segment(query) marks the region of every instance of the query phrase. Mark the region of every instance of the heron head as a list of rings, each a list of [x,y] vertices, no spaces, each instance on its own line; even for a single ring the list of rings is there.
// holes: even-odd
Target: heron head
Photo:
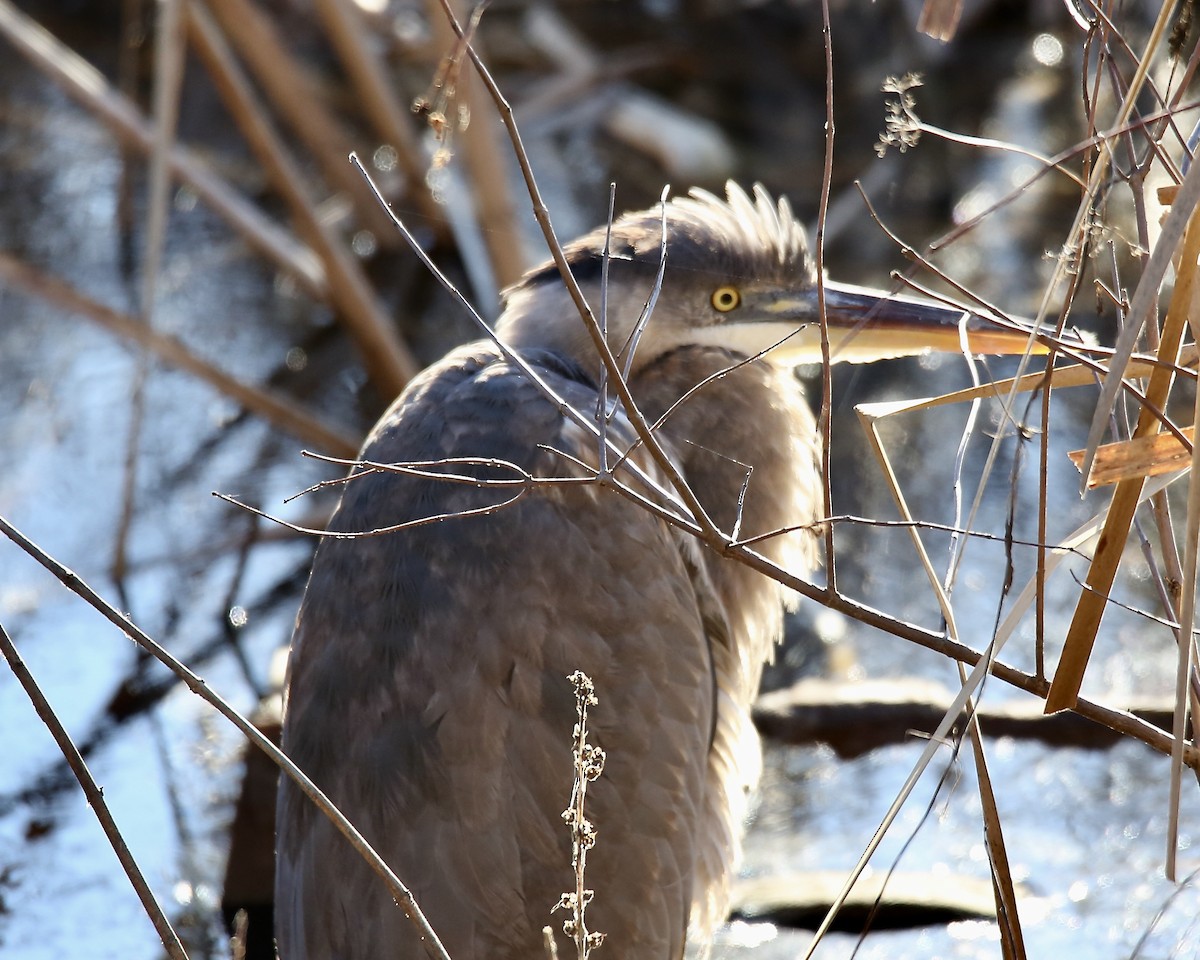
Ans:
[[[764,355],[773,363],[789,365],[821,361],[820,300],[824,297],[831,361],[860,362],[966,348],[977,353],[1023,353],[1028,332],[997,326],[965,311],[884,292],[827,281],[820,284],[804,231],[786,199],[773,200],[763,187],[755,184],[752,196],[730,181],[725,200],[699,188],[649,210],[631,213],[564,246],[565,257],[598,319],[605,317],[611,349],[620,355],[636,343],[633,370],[671,350],[692,345],[722,348],[738,356]],[[505,293],[506,307],[497,331],[514,346],[541,347],[562,351],[590,368],[591,342],[552,262],[535,269]],[[643,330],[638,324],[658,285],[658,293]]]

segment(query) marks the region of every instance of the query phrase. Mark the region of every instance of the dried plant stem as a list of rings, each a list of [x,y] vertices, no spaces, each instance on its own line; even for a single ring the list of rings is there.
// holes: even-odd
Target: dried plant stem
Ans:
[[[388,222],[346,160],[354,146],[349,136],[332,115],[317,83],[302,64],[289,52],[273,23],[252,0],[203,0],[262,87],[264,93],[315,161],[326,182],[349,197],[362,224],[387,242],[392,237]],[[201,6],[197,0],[189,5],[194,10]]]
[[[586,855],[596,842],[596,830],[585,814],[587,784],[594,781],[602,774],[605,758],[604,751],[588,742],[587,715],[589,707],[597,704],[593,683],[587,675],[577,670],[567,678],[575,688],[577,721],[574,726],[572,739],[573,783],[570,803],[562,815],[572,836],[572,864],[575,880],[574,892],[564,892],[554,908],[568,910],[571,916],[563,923],[563,930],[575,943],[578,960],[588,960],[591,951],[603,944],[606,935],[600,932],[589,932],[586,923],[586,910],[594,895],[594,891],[586,888]]]
[[[123,142],[147,153],[152,149],[155,131],[132,103],[111,88],[101,73],[16,8],[9,0],[0,0],[0,34],[34,65],[105,124]],[[186,183],[205,203],[243,237],[247,244],[296,280],[297,284],[309,295],[322,300],[327,297],[326,274],[313,252],[264,216],[257,208],[186,149],[175,145],[169,155],[171,174]]]
[[[459,134],[464,171],[471,187],[476,216],[488,250],[493,273],[500,288],[516,282],[531,264],[526,259],[524,242],[517,225],[515,210],[506,174],[511,161],[497,133],[486,91],[481,89],[467,76],[462,76],[464,82],[458,92],[469,112],[470,122]],[[454,49],[462,35],[454,21],[454,31],[440,11],[438,0],[428,0],[430,7],[428,12],[436,47],[447,50]],[[442,0],[447,10],[450,0]]]
[[[173,960],[187,960],[187,954],[126,844],[104,798],[103,792],[92,776],[82,756],[26,666],[4,627],[0,624],[0,648],[13,674],[24,690],[39,717],[53,738],[80,785],[82,791],[123,868],[148,917],[155,928],[167,954]]]
[[[197,3],[188,6],[188,27],[198,50],[247,141],[258,156],[276,188],[283,195],[301,231],[321,257],[325,267],[332,299],[377,388],[386,399],[398,394],[419,369],[419,363],[401,341],[357,261],[333,228],[322,222],[316,214],[316,205],[306,189],[299,169],[273,129],[252,88],[214,22]]]
[[[352,0],[315,0],[314,7],[326,28],[344,69],[361,97],[363,109],[381,139],[396,150],[398,168],[403,173],[408,194],[420,214],[434,227],[444,223],[444,215],[428,189],[422,146],[412,127],[411,118],[393,91],[391,82],[362,21],[361,11]],[[384,237],[392,233],[389,225]]]

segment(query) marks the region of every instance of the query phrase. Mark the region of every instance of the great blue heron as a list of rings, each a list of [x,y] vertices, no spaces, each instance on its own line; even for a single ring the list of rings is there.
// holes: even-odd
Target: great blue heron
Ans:
[[[589,925],[609,935],[603,951],[617,960],[677,960],[690,933],[702,935],[723,918],[747,792],[754,782],[760,753],[748,714],[764,662],[781,633],[785,597],[776,583],[711,551],[609,488],[567,484],[542,486],[503,509],[373,537],[320,542],[293,638],[283,738],[286,752],[328,793],[412,890],[455,960],[531,960],[542,955],[541,930],[561,892],[573,888],[569,836],[559,816],[570,796],[574,694],[565,677],[578,669],[592,676],[603,699],[590,718],[595,741],[608,752],[604,776],[590,787],[588,812],[600,835],[588,861]],[[699,383],[801,330],[774,350],[707,383],[673,411],[656,433],[713,521],[746,537],[817,520],[821,505],[817,433],[792,365],[820,357],[816,275],[802,228],[785,201],[728,185],[726,200],[698,190],[665,204],[666,263],[660,295],[629,364],[628,384],[639,407],[655,420]],[[598,461],[596,438],[569,419],[491,342],[476,342],[453,352],[412,382],[370,433],[361,458],[386,464],[494,457],[539,477],[578,477]],[[285,777],[278,796],[277,940],[283,960],[422,957],[414,929],[364,862]],[[553,265],[532,271],[508,292],[497,332],[570,405],[596,415],[600,362]],[[830,284],[825,287],[833,359],[862,360],[960,347],[959,312]],[[430,478],[367,471],[348,483],[330,529],[360,531],[495,505],[513,494]],[[659,209],[625,215],[611,226],[606,318],[613,351],[625,349],[658,274],[664,213]],[[567,245],[566,256],[591,305],[600,302],[605,229]],[[764,540],[761,552],[792,570],[812,568],[815,538],[803,531]],[[968,330],[979,352],[1020,351],[1025,337],[991,330],[972,318]],[[617,410],[607,433],[621,447],[635,441],[630,422]],[[513,477],[500,469],[459,463],[447,472]],[[647,456],[634,456],[651,481],[668,483]]]

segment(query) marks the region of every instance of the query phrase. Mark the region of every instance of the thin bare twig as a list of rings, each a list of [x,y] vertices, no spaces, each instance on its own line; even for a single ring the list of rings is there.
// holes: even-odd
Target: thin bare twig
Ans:
[[[15,677],[25,691],[40,719],[56,742],[124,870],[148,917],[155,928],[166,952],[174,960],[187,960],[187,954],[169,921],[163,912],[124,840],[99,787],[92,776],[82,756],[26,666],[4,627],[0,624],[0,648]],[[8,525],[0,517],[0,524]]]
[[[825,58],[825,148],[815,241],[818,310],[821,338],[821,400],[818,421],[821,449],[822,514],[828,516],[833,514],[831,473],[832,455],[832,370],[824,276],[825,225],[828,212],[833,171],[835,128],[834,115],[834,89],[833,52],[829,2],[822,0],[822,27]],[[823,530],[827,590],[830,595],[838,594],[835,555],[835,529],[831,524]]]
[[[439,938],[418,906],[411,892],[367,842],[356,828],[303,772],[248,719],[235,709],[203,680],[99,595],[76,574],[49,555],[0,515],[0,532],[139,646],[178,676],[189,689],[211,705],[286,774],[331,821],[387,885],[393,899],[418,928],[431,960],[450,960]]]
[[[1033,548],[1062,549],[1050,541],[1028,540],[1003,536],[956,525],[924,520],[888,520],[844,514],[800,524],[790,525],[761,534],[735,541],[733,546],[748,546],[762,541],[793,532],[808,530],[827,523],[848,524],[885,529],[889,528],[904,529],[914,528],[948,533],[952,535]],[[1077,548],[1068,548],[1067,552],[1086,559],[1089,555]]]
[[[386,535],[450,521],[494,514],[520,501],[528,492],[528,487],[519,490],[506,500],[498,503],[476,508],[455,510],[451,512],[432,515],[381,527],[358,531],[339,531],[306,527],[272,515],[226,494],[214,492],[214,496],[234,506],[250,512],[294,532],[331,539],[347,540]]]
[[[601,267],[600,310],[599,322],[603,339],[608,340],[608,298],[611,255],[611,240],[612,228],[615,216],[616,186],[615,182],[610,182],[608,212]],[[596,417],[599,428],[598,458],[599,472],[606,475],[609,471],[608,460],[608,440],[607,431],[610,420],[609,405],[608,368],[601,364],[599,375],[598,403]]]
[[[616,354],[616,360],[623,361],[622,378],[628,381],[641,338],[649,322],[661,293],[668,255],[668,233],[666,207],[670,187],[665,186],[659,198],[660,217],[660,241],[657,273],[649,294],[628,337]]]
[[[303,490],[284,499],[287,504],[302,496],[334,486],[340,487],[370,473],[386,472],[469,485],[479,488],[525,486],[535,482],[535,478],[520,466],[510,461],[493,458],[469,457],[451,457],[425,461],[407,461],[400,463],[387,463],[356,458],[346,458],[323,455],[309,451],[301,451],[302,456],[359,471],[337,478],[320,481]],[[475,466],[509,471],[517,475],[515,479],[473,477],[465,474],[447,473],[433,468],[451,466]],[[586,481],[591,478],[552,478],[539,478],[537,482],[550,484],[567,482],[574,483]]]
[[[985,221],[990,215],[1023,195],[1039,180],[1071,159],[1101,146],[1108,140],[1132,131],[1141,129],[1157,120],[1164,119],[1174,114],[1200,109],[1200,103],[1191,102],[1151,114],[1078,142],[1071,147],[1050,158],[1046,158],[1049,164],[1038,167],[1029,177],[1011,188],[997,199],[967,219],[956,225],[940,237],[928,243],[928,249],[933,253],[953,243]],[[934,128],[928,132],[938,134],[938,130]]]

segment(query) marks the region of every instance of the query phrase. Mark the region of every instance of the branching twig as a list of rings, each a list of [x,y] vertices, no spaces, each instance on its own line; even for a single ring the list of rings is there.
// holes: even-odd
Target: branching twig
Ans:
[[[302,770],[298,767],[250,721],[213,690],[198,676],[98,594],[77,575],[50,556],[0,515],[0,532],[147,652],[178,676],[189,689],[211,705],[285,773],[349,841],[387,885],[393,899],[418,928],[431,960],[450,960],[439,938],[418,906],[411,892],[367,842],[356,828]]]
[[[14,675],[25,691],[41,720],[54,739],[80,785],[85,796],[155,929],[168,955],[175,960],[187,960],[186,952],[154,896],[125,842],[104,798],[102,789],[97,785],[80,753],[26,666],[4,628],[0,624],[0,648]]]
[[[468,43],[465,48],[496,107],[509,137],[527,187],[535,216],[561,278],[585,326],[598,356],[605,368],[632,425],[656,465],[663,471],[676,495],[686,507],[687,513],[704,534],[707,543],[724,542],[725,538],[708,515],[679,469],[654,436],[635,402],[621,373],[618,361],[570,269],[550,219],[548,211],[535,178],[509,103],[473,47]],[[465,33],[448,0],[439,0],[456,36],[465,37]]]

